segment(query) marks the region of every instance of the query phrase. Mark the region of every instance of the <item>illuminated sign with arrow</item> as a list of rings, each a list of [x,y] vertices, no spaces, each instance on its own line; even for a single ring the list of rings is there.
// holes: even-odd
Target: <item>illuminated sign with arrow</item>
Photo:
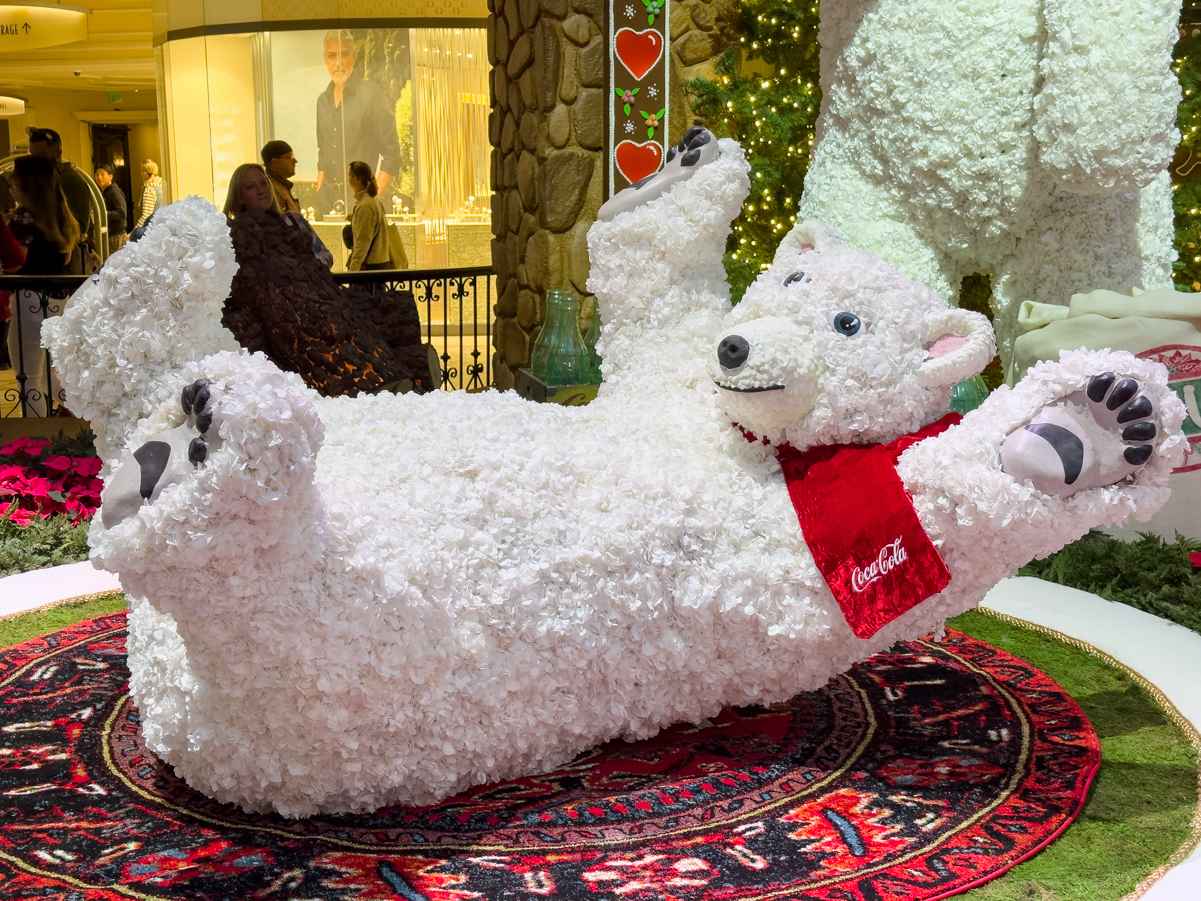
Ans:
[[[83,41],[88,38],[86,10],[54,3],[0,6],[0,53],[18,52]]]

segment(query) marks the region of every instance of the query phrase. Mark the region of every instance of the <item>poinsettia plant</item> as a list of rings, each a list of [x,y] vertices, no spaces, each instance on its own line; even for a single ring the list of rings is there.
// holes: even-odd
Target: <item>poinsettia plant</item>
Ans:
[[[24,527],[35,518],[46,519],[56,515],[65,515],[75,522],[88,521],[99,506],[102,483],[98,477],[101,467],[100,459],[93,455],[75,455],[58,452],[50,440],[42,438],[19,438],[0,446],[0,516]]]

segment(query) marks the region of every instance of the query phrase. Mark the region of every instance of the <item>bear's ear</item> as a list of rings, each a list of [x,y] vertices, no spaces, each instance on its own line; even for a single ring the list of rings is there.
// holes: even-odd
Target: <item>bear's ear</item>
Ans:
[[[835,229],[816,220],[804,220],[796,223],[781,243],[780,249],[787,248],[796,251],[824,250],[836,245],[845,244],[845,240]]]
[[[985,316],[971,311],[955,308],[945,308],[927,317],[925,342],[926,358],[918,371],[918,379],[925,387],[950,387],[983,371],[995,354],[995,339],[991,325]]]

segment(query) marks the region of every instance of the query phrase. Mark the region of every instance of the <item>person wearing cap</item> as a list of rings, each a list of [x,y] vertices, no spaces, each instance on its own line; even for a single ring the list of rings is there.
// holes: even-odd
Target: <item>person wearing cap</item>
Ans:
[[[94,250],[97,245],[95,231],[98,224],[92,217],[92,195],[86,176],[71,163],[63,160],[62,139],[54,129],[34,127],[28,130],[30,155],[48,159],[55,163],[59,171],[62,190],[66,198],[68,207],[79,226],[83,238],[82,257],[86,260],[88,250]]]
[[[268,181],[282,212],[300,214],[301,210],[298,200],[295,196],[293,183],[290,179],[295,175],[297,160],[290,145],[284,140],[271,140],[261,149],[261,157],[268,176]]]

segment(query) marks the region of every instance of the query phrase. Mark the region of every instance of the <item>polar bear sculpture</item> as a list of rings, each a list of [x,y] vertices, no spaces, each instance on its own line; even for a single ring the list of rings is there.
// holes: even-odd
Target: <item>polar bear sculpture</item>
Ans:
[[[94,562],[118,574],[134,601],[128,626],[131,683],[148,745],[194,787],[220,800],[294,816],[435,801],[469,785],[553,768],[606,738],[648,736],[669,724],[712,716],[727,704],[771,703],[820,686],[855,662],[975,605],[999,578],[1096,526],[1150,513],[1165,499],[1167,473],[1181,450],[1183,409],[1165,386],[1164,370],[1124,354],[1089,353],[1042,365],[1014,389],[1002,389],[956,427],[916,444],[900,458],[900,474],[923,528],[949,570],[950,586],[888,621],[854,632],[811,556],[769,439],[802,450],[825,443],[887,441],[940,419],[952,384],[983,366],[992,352],[985,318],[952,308],[878,259],[812,224],[794,230],[741,306],[730,312],[721,251],[750,183],[740,147],[724,142],[674,162],[668,191],[644,185],[643,201],[591,230],[592,284],[602,302],[605,386],[584,409],[531,404],[511,394],[386,395],[322,399],[260,355],[224,352],[182,359],[163,379],[173,392],[133,428],[89,535]],[[1022,440],[1053,444],[1022,426],[1043,423],[1050,410],[1087,450],[1070,497],[1038,490],[1031,481],[1056,476]],[[78,296],[65,317],[102,316],[105,342],[120,334],[123,305],[100,303],[95,292]],[[89,390],[70,347],[53,345],[70,392]],[[863,565],[860,584],[903,562],[894,545]],[[1134,409],[1132,439],[1107,405],[1119,390]],[[158,322],[166,333],[184,325],[170,304]]]
[[[1179,0],[1011,0],[1001,3],[949,2],[945,0],[847,0],[822,3],[820,23],[822,108],[799,214],[828,223],[953,302],[964,275],[989,273],[1002,358],[1008,360],[1018,304],[1026,300],[1065,304],[1073,293],[1099,288],[1169,287],[1174,235],[1168,167],[1179,137],[1174,125],[1181,91],[1171,67],[1181,5]]]

